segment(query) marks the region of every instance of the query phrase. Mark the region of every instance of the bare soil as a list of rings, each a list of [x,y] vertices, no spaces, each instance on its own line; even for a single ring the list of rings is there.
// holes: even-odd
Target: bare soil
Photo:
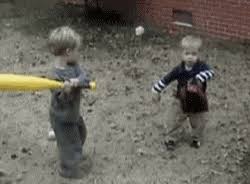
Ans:
[[[46,43],[49,31],[57,26],[69,25],[76,29],[83,37],[80,65],[87,69],[93,78],[97,80],[98,87],[95,92],[83,91],[82,96],[82,113],[85,117],[88,134],[84,152],[87,157],[84,178],[80,180],[69,180],[61,178],[57,172],[57,154],[56,143],[47,141],[48,126],[48,109],[50,97],[49,91],[44,91],[33,93],[14,92],[10,93],[1,92],[0,114],[0,183],[41,184],[67,183],[122,184],[164,184],[250,184],[250,156],[249,141],[250,135],[248,130],[250,118],[250,51],[248,43],[235,43],[205,38],[204,57],[217,73],[215,79],[209,83],[208,92],[210,107],[210,119],[204,135],[204,142],[200,149],[194,149],[190,147],[187,141],[182,141],[174,152],[169,152],[163,143],[168,127],[168,118],[171,113],[172,91],[175,87],[176,83],[171,84],[163,93],[159,108],[151,102],[151,85],[180,61],[178,44],[180,38],[174,38],[146,29],[146,34],[139,38],[134,36],[134,27],[103,20],[99,22],[83,16],[80,11],[73,11],[60,7],[51,8],[41,11],[4,2],[0,3],[0,73],[14,73],[35,75],[39,76],[47,73],[53,60],[47,49]]]

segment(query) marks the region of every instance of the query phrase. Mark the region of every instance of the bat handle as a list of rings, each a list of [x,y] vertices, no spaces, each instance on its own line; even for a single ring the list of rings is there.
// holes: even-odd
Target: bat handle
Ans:
[[[91,90],[95,91],[96,89],[96,81],[90,81],[89,83],[89,87],[86,88],[89,88]],[[65,87],[64,83],[62,83],[60,87],[63,88]]]

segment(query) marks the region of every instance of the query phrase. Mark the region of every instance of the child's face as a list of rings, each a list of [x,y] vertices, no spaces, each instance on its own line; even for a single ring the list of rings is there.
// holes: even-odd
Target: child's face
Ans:
[[[66,62],[69,63],[76,63],[79,59],[80,58],[80,54],[78,50],[79,49],[70,50],[72,49],[67,49],[65,57]]]
[[[183,62],[184,60],[187,66],[193,66],[194,63],[197,62],[198,58],[198,54],[199,54],[198,50],[194,49],[184,49],[182,55]]]

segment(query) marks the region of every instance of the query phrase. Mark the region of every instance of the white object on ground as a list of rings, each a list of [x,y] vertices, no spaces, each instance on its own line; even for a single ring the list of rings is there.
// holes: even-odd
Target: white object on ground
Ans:
[[[53,141],[55,140],[55,132],[53,130],[49,130],[48,136],[48,140]]]
[[[145,30],[144,27],[140,26],[138,26],[137,28],[136,26],[135,32],[136,36],[142,36],[140,35],[144,34]]]

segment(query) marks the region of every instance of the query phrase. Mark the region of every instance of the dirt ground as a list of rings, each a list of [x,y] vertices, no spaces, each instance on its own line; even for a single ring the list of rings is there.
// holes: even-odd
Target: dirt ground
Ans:
[[[31,9],[21,9],[11,4],[0,2],[0,73],[16,73],[42,76],[47,73],[53,60],[46,47],[46,40],[50,30],[60,25],[70,25],[82,35],[83,39],[80,64],[90,72],[91,76],[97,80],[98,87],[95,92],[83,91],[82,96],[82,112],[86,120],[88,135],[84,151],[87,157],[84,178],[80,180],[69,180],[61,178],[57,173],[57,154],[56,143],[47,141],[47,136],[49,124],[48,119],[49,91],[30,93],[15,92],[11,93],[1,92],[0,119],[0,184],[14,183],[27,184],[65,184],[70,183],[119,184],[250,184],[250,157],[248,124],[250,120],[250,49],[247,43],[233,43],[209,39],[205,39],[204,57],[217,73],[215,79],[209,82],[208,93],[210,105],[210,119],[204,135],[204,143],[200,149],[191,149],[187,141],[182,141],[174,152],[169,152],[163,143],[168,129],[168,124],[173,98],[171,94],[176,84],[175,82],[165,90],[159,107],[151,103],[151,88],[152,84],[179,62],[178,46],[179,38],[173,38],[149,30],[142,38],[134,38],[134,26],[114,25],[92,21],[77,14],[77,18],[72,17],[74,13],[67,17],[62,16],[63,9],[56,11],[49,10],[36,12]]]

